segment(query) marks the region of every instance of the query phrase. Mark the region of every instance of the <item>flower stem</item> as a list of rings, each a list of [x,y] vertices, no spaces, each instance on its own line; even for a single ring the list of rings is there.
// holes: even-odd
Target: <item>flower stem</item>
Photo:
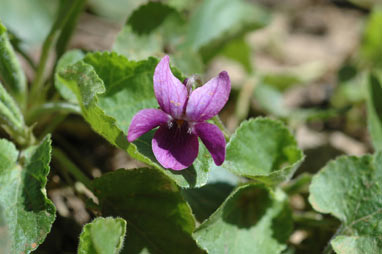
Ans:
[[[37,100],[38,103],[40,96],[37,95],[42,94],[41,93],[43,86],[43,81],[44,73],[46,66],[50,50],[55,38],[58,31],[58,30],[55,25],[54,25],[51,31],[48,36],[44,42],[42,49],[42,54],[41,54],[39,63],[37,69],[36,75],[31,87],[31,94],[30,99]]]
[[[54,148],[52,151],[52,155],[69,173],[73,175],[76,180],[81,182],[90,190],[94,189],[92,187],[91,180],[73,163],[62,150],[58,148]]]

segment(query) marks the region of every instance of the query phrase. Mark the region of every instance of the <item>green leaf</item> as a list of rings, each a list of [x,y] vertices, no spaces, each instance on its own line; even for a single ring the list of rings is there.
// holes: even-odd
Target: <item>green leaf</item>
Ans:
[[[201,253],[191,236],[195,226],[195,223],[189,206],[183,199],[177,186],[170,179],[160,172],[154,169],[146,168],[142,169],[128,170],[122,169],[102,176],[93,181],[95,193],[99,199],[101,212],[105,216],[119,216],[127,221],[127,234],[126,239],[122,253],[180,253]]]
[[[330,103],[333,107],[337,108],[349,106],[347,105],[351,104],[356,104],[363,103],[367,98],[368,87],[369,79],[369,73],[365,71],[358,73],[350,79],[341,82],[335,89],[333,94],[330,99]]]
[[[375,74],[370,74],[369,78],[368,91],[367,105],[368,115],[368,127],[373,145],[376,150],[382,150],[382,73],[373,73]]]
[[[122,30],[118,35],[116,40],[113,46],[113,50],[127,57],[132,60],[140,60],[145,59],[151,56],[159,56],[162,51],[164,42],[162,36],[160,36],[156,33],[145,34],[139,35],[134,32],[130,25],[125,25]]]
[[[0,20],[0,76],[8,88],[10,92],[22,105],[25,101],[26,91],[26,78],[19,61],[11,44],[8,37],[6,28],[2,24]]]
[[[29,253],[37,248],[37,246],[43,242],[50,230],[55,217],[55,208],[52,202],[47,198],[45,187],[49,170],[51,147],[50,137],[48,135],[40,144],[19,152],[12,143],[4,139],[0,139],[0,184],[1,188],[0,197],[0,205],[3,209],[3,217],[9,233],[9,242],[11,253]]]
[[[223,202],[231,192],[235,186],[237,186],[240,182],[240,178],[224,168],[215,165],[211,165],[209,172],[208,181],[206,185],[200,188],[188,189],[183,189],[182,194],[191,207],[194,215],[200,223],[201,222],[208,218]]]
[[[339,254],[349,254],[347,253],[357,254],[380,253],[382,246],[381,242],[376,239],[377,238],[362,236],[339,236],[332,240],[331,243],[332,245],[334,250]]]
[[[116,21],[123,22],[132,15],[132,12],[137,10],[141,5],[148,4],[156,1],[142,0],[127,1],[125,0],[89,0],[89,5],[93,11],[100,15]],[[179,11],[187,11],[193,9],[197,2],[198,1],[180,0],[161,0],[160,2],[167,4],[169,6],[174,8]]]
[[[162,57],[164,52],[170,55],[172,64],[187,74],[201,73],[203,70],[203,65],[202,60],[199,54],[183,43],[187,27],[187,23],[181,14],[175,9],[168,5],[157,2],[149,2],[133,12],[127,23],[119,34],[113,46],[113,50],[128,57],[131,60],[141,60],[153,56]],[[154,22],[150,19],[146,18],[154,16]],[[156,9],[160,8],[160,12]]]
[[[189,74],[201,73],[203,70],[203,63],[199,54],[187,47],[181,48],[177,41],[173,42],[169,42],[167,41],[171,35],[164,30],[170,30],[171,24],[176,21],[176,18],[172,19],[170,18],[164,22],[164,24],[157,30],[149,34],[145,34],[139,35],[133,32],[131,26],[126,25],[119,34],[113,46],[113,50],[123,55],[132,60],[142,60],[152,56],[162,57],[166,47],[174,48],[171,53],[169,53],[172,63],[184,73]]]
[[[252,65],[250,57],[251,57],[251,49],[243,37],[239,38],[234,39],[224,46],[221,51],[223,55],[242,64],[242,65],[248,73],[251,73],[253,68]],[[212,57],[211,55],[211,57],[207,57],[208,59]],[[203,56],[206,58],[206,55]]]
[[[364,34],[364,37],[361,46],[361,53],[363,58],[372,66],[382,67],[382,49],[381,51],[382,43],[382,35],[381,31],[382,23],[382,6],[376,5],[373,9],[368,21]]]
[[[13,99],[7,92],[0,82],[0,121],[7,124],[15,126],[16,129],[20,129],[24,127],[24,121],[22,113]]]
[[[207,182],[208,170],[209,166],[212,161],[206,148],[202,145],[200,146],[199,155],[192,166],[185,170],[177,172],[163,168],[156,160],[151,147],[151,142],[154,132],[154,130],[144,135],[133,143],[129,144],[126,138],[127,132],[131,121],[134,115],[140,110],[147,108],[157,108],[158,106],[153,89],[153,72],[159,60],[152,58],[137,62],[131,61],[120,55],[113,53],[94,53],[88,55],[81,61],[62,70],[59,75],[63,83],[73,91],[76,95],[81,107],[84,118],[89,122],[93,129],[104,137],[111,143],[122,149],[127,151],[134,158],[160,170],[172,179],[180,186],[185,188],[202,186]]]
[[[202,3],[191,16],[190,25],[187,36],[187,44],[197,51],[204,47],[204,53],[210,55],[214,52],[218,52],[230,39],[239,37],[248,31],[265,26],[269,20],[269,14],[258,6],[242,0],[211,0],[209,1],[203,1]]]
[[[205,65],[204,64],[201,55],[190,48],[182,45],[176,45],[174,51],[170,56],[173,62],[174,62],[174,66],[178,68],[188,76],[190,76],[197,73],[203,73]]]
[[[198,5],[199,1],[179,0],[165,0],[166,3],[170,6],[178,10],[179,11],[185,11],[194,9],[197,5]]]
[[[67,52],[59,59],[55,71],[55,82],[54,84],[56,88],[59,92],[63,98],[72,103],[77,104],[78,104],[78,102],[76,96],[69,87],[65,84],[65,80],[62,80],[61,76],[59,74],[60,72],[70,65],[71,65],[83,59],[85,55],[81,50],[72,50]]]
[[[278,190],[272,194],[263,184],[248,184],[239,187],[233,192],[211,217],[199,226],[193,235],[199,245],[210,254],[215,254],[226,253],[235,254],[240,253],[244,254],[249,253],[270,253],[274,254],[279,253],[286,248],[286,242],[292,229],[292,220],[285,194]]]
[[[243,122],[232,136],[227,146],[227,153],[225,163],[221,166],[229,169],[236,174],[258,180],[268,184],[275,185],[283,181],[289,180],[302,162],[304,158],[302,151],[298,148],[294,138],[288,130],[281,122],[265,118],[257,118]]]
[[[4,88],[0,82],[0,125],[18,144],[23,146],[31,144],[34,142],[34,137],[30,128],[25,125],[23,116],[19,108],[11,96],[7,92]]]
[[[127,22],[131,27],[133,31],[138,34],[148,34],[163,23],[164,20],[171,14],[176,11],[176,10],[167,5],[160,2],[149,2],[146,4],[141,6],[136,10],[132,14],[129,18]]]
[[[42,42],[47,35],[54,20],[58,1],[34,0],[1,0],[0,16],[8,28],[13,33],[25,43],[25,46],[31,47],[42,43]]]
[[[147,0],[136,0],[132,1],[120,0],[89,0],[89,5],[92,10],[99,15],[121,23],[123,23],[130,14],[134,10],[141,5],[149,1]]]
[[[104,254],[119,253],[123,246],[123,243],[126,232],[126,221],[121,218],[104,218],[100,217],[102,218],[97,218],[90,223],[86,224],[83,228],[83,230],[80,236],[80,241],[78,250],[78,254],[87,254],[91,253],[96,254]]]
[[[341,221],[342,225],[335,238],[331,242],[332,246],[337,253],[347,253],[348,248],[353,246],[352,253],[379,253],[372,250],[378,249],[380,250],[382,246],[382,241],[380,237],[382,233],[381,220],[382,222],[382,202],[380,195],[382,188],[380,184],[382,180],[382,153],[377,153],[373,155],[367,155],[360,157],[344,156],[330,162],[317,174],[313,178],[310,188],[310,192],[309,201],[315,210],[324,213],[330,213]]]
[[[235,187],[227,183],[219,182],[208,184],[200,188],[188,189],[181,191],[184,197],[191,207],[194,215],[199,222],[202,222],[210,216],[223,202],[231,192],[233,189]]]
[[[291,112],[291,109],[284,105],[284,99],[283,95],[280,91],[273,87],[266,84],[260,83],[259,84],[255,86],[253,93],[254,98],[261,108],[266,112],[279,117],[284,117],[288,116]]]
[[[9,234],[6,222],[3,211],[4,210],[0,204],[0,246],[2,247],[0,250],[0,254],[6,254],[10,253],[10,248],[9,244],[10,244]]]

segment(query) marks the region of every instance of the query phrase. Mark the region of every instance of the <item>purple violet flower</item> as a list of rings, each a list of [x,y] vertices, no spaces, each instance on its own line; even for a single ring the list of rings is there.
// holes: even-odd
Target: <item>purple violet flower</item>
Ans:
[[[175,77],[172,73],[169,64],[169,58],[166,54],[161,60],[157,66],[153,77],[155,95],[161,109],[144,109],[138,112],[134,117],[129,128],[127,138],[129,142],[132,142],[148,131],[159,126],[152,141],[152,146],[153,152],[157,160],[163,167],[175,170],[181,170],[190,166],[198,155],[198,149],[199,147],[198,138],[199,136],[210,153],[216,165],[221,165],[225,159],[226,147],[225,139],[223,134],[217,126],[206,122],[206,121],[219,113],[228,100],[231,88],[230,80],[227,72],[223,71],[218,76],[211,79],[204,85],[192,91],[190,84],[190,80],[185,80],[184,84]]]

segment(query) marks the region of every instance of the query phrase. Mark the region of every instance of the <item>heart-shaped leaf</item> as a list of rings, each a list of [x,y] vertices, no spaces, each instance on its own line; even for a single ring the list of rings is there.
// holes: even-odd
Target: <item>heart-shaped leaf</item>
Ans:
[[[184,16],[176,8],[162,2],[152,2],[150,1],[134,11],[118,36],[113,46],[113,50],[128,57],[131,60],[140,60],[145,59],[150,56],[156,56],[161,57],[166,50],[170,56],[172,64],[187,74],[201,73],[203,69],[202,59],[198,53],[190,47],[184,45],[184,39],[188,24]],[[147,19],[148,15],[152,19]]]
[[[232,136],[227,146],[227,153],[225,163],[221,166],[229,169],[236,174],[258,180],[268,184],[275,185],[283,181],[289,180],[302,162],[304,158],[302,151],[297,146],[295,139],[284,125],[279,121],[263,118],[257,118],[243,122]]]
[[[178,186],[172,182],[169,178],[157,170],[148,168],[132,170],[119,170],[102,176],[93,181],[95,193],[99,199],[101,212],[105,216],[119,216],[126,220],[127,224],[127,232],[126,239],[122,253],[140,253],[147,251],[150,253],[191,253],[200,253],[200,250],[190,235],[196,226],[189,206],[183,199],[180,193]]]
[[[207,61],[215,55],[232,39],[239,38],[248,31],[265,26],[270,21],[270,16],[267,11],[266,11],[258,5],[241,0],[212,0],[208,1],[203,1],[193,13],[191,17],[185,44],[189,45],[193,49],[197,51],[201,50],[204,60]]]
[[[49,232],[55,218],[55,207],[51,201],[47,198],[45,187],[49,170],[49,164],[51,155],[51,144],[50,137],[46,137],[40,144],[19,152],[12,143],[4,139],[0,139],[0,184],[1,188],[0,197],[0,207],[2,207],[2,213],[4,222],[0,223],[6,226],[1,228],[8,231],[10,253],[29,253],[34,250],[42,243]]]
[[[208,219],[199,226],[193,235],[199,245],[210,254],[231,253],[229,254],[260,253],[270,253],[274,254],[279,253],[286,248],[286,242],[292,229],[292,222],[291,215],[285,194],[279,190],[274,193],[270,192],[263,184],[248,184],[239,187],[235,190],[209,219]]]
[[[123,245],[124,238],[126,233],[126,221],[121,218],[104,218],[100,217],[102,218],[97,218],[90,223],[86,224],[83,228],[83,230],[80,236],[80,241],[78,250],[78,254],[84,254],[95,253],[100,254],[119,253]]]
[[[333,249],[340,254],[351,253],[359,254],[364,253],[378,253],[382,246],[382,241],[381,237],[382,233],[382,200],[380,194],[382,190],[381,182],[382,180],[382,153],[378,153],[373,155],[366,155],[358,158],[356,157],[344,156],[328,163],[318,174],[314,176],[310,188],[310,192],[309,201],[315,210],[324,213],[329,213],[341,220],[342,225],[338,231],[336,236],[331,242]]]
[[[77,104],[78,104],[77,98],[76,96],[69,87],[65,85],[65,80],[61,80],[59,73],[63,70],[68,66],[74,64],[84,58],[85,54],[80,50],[72,50],[67,52],[59,59],[59,60],[56,67],[55,74],[55,86],[63,98],[72,103]]]

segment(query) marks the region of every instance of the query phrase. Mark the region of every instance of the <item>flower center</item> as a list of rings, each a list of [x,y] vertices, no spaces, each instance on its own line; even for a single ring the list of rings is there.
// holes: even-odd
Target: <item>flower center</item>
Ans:
[[[174,119],[168,123],[168,128],[172,130],[173,131],[175,135],[179,135],[180,133],[187,134],[192,134],[193,128],[193,124],[183,119]]]
[[[182,128],[183,124],[185,123],[185,121],[181,119],[177,119],[176,121],[175,119],[178,128]]]

